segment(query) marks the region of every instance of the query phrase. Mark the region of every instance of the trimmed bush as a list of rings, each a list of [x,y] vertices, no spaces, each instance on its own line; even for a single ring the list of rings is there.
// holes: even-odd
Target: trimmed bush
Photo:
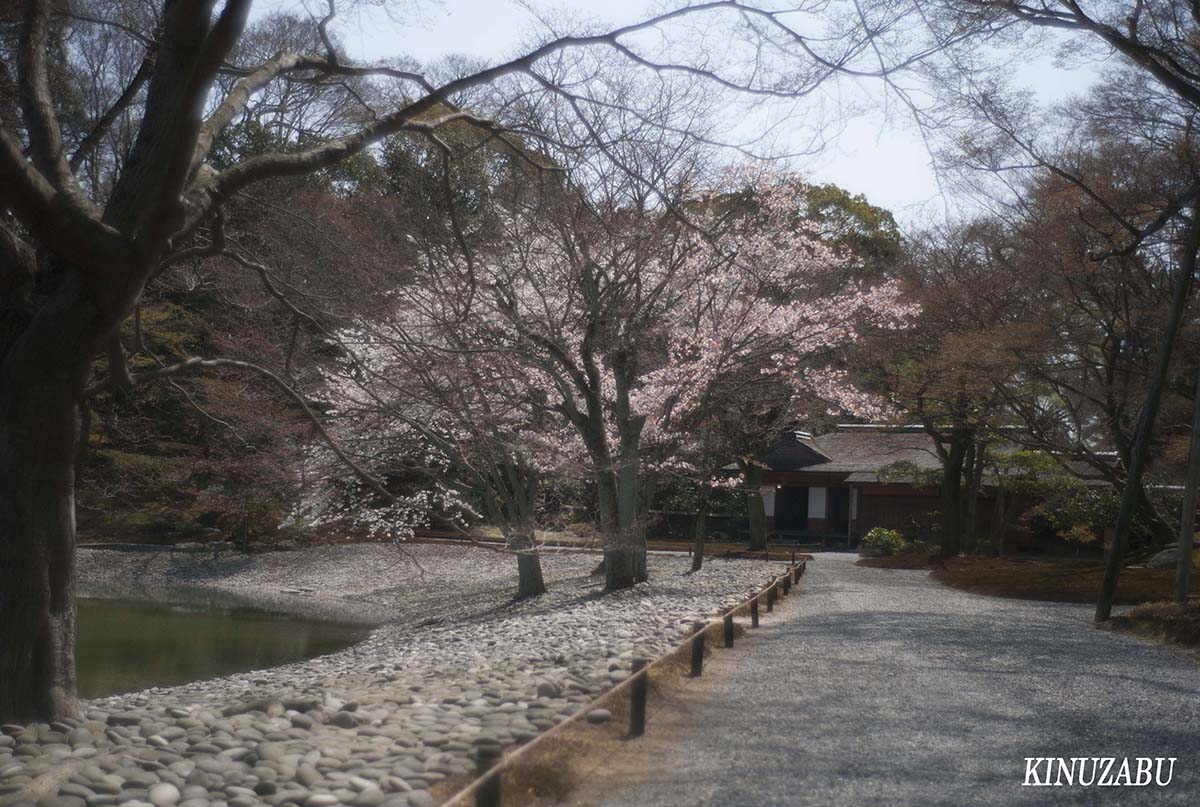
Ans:
[[[884,556],[896,555],[910,548],[911,545],[899,531],[876,527],[872,529],[864,536],[863,547],[871,553]]]

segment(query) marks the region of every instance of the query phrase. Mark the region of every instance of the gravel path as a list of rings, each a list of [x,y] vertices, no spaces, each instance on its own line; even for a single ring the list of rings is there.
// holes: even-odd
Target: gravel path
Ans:
[[[565,719],[626,676],[634,656],[658,657],[674,646],[692,621],[741,600],[781,565],[752,561],[712,561],[699,574],[688,574],[686,556],[654,554],[648,559],[651,582],[605,595],[594,554],[546,552],[543,563],[549,594],[514,603],[515,562],[511,556],[463,546],[416,544],[404,547],[373,545],[330,547],[252,556],[212,552],[84,550],[79,557],[80,585],[85,594],[165,598],[197,591],[300,614],[359,620],[377,625],[368,639],[343,651],[285,666],[86,702],[81,716],[46,725],[0,725],[0,807],[34,802],[43,807],[432,807],[440,782],[468,778],[475,746],[520,744]]]
[[[988,598],[947,588],[929,579],[926,573],[862,568],[846,555],[817,555],[801,585],[802,596],[788,599],[781,613],[753,636],[752,650],[716,655],[701,679],[690,682],[682,696],[652,715],[646,738],[603,765],[569,798],[570,804],[609,807],[823,805],[1113,804],[1200,804],[1200,668],[1194,656],[1091,627],[1090,607]],[[1026,757],[1179,757],[1168,787],[1023,787]]]

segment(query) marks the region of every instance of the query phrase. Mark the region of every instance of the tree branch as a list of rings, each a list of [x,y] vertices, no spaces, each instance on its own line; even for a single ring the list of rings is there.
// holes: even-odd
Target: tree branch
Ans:
[[[388,491],[381,481],[353,460],[341,447],[328,431],[301,394],[278,375],[265,367],[246,361],[224,358],[205,359],[194,357],[178,363],[140,373],[130,374],[130,381],[134,386],[156,380],[167,379],[199,371],[222,369],[247,370],[258,374],[269,380],[295,404],[299,407],[334,455],[362,481],[391,505],[397,502],[395,495]],[[84,397],[89,398],[109,389],[111,378],[85,390]]]
[[[50,0],[26,0],[18,46],[18,80],[21,104],[25,119],[33,162],[58,190],[66,191],[75,185],[65,157],[63,141],[50,90],[46,60],[48,49],[48,33],[50,13]]]
[[[72,173],[76,172],[107,133],[119,115],[127,109],[153,71],[154,63],[154,47],[151,45],[135,74],[123,92],[96,122],[88,133],[79,143],[68,164]]]
[[[36,239],[54,253],[65,259],[86,276],[101,274],[100,259],[124,259],[127,246],[117,231],[94,218],[87,209],[79,207],[77,198],[55,188],[23,155],[20,145],[6,129],[0,128],[0,205],[11,210]]]

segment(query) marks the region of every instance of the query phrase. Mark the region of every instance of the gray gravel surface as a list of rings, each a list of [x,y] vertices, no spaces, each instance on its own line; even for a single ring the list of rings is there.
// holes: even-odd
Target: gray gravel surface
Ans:
[[[748,651],[720,654],[677,700],[654,713],[645,739],[628,746],[627,759],[608,760],[570,799],[571,804],[614,807],[808,805],[1200,804],[1200,668],[1194,655],[1091,627],[1089,607],[983,597],[944,587],[921,572],[856,568],[851,555],[817,555],[796,596],[747,643]],[[1022,787],[1026,757],[1179,757],[1168,787]]]

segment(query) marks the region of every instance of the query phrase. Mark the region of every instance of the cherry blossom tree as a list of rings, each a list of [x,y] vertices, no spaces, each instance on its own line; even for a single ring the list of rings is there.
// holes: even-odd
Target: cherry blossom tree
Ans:
[[[597,136],[596,117],[621,109],[626,121],[707,138],[712,132],[688,132],[687,117],[664,120],[653,114],[660,100],[699,84],[761,100],[800,100],[865,57],[880,30],[827,14],[828,0],[806,0],[784,14],[733,0],[688,4],[617,29],[573,24],[542,36],[512,58],[470,69],[461,62],[429,68],[402,56],[367,64],[355,60],[338,41],[336,0],[321,4],[309,30],[269,49],[246,35],[252,0],[185,0],[132,4],[21,0],[0,6],[0,452],[0,606],[7,633],[0,647],[0,718],[61,717],[74,713],[74,464],[81,444],[80,411],[93,380],[124,388],[214,370],[252,374],[275,384],[303,411],[307,403],[279,371],[250,361],[195,356],[146,372],[133,372],[119,334],[147,289],[164,274],[227,250],[223,215],[231,202],[267,180],[333,172],[396,134],[434,139],[445,126],[458,121],[513,149],[539,134],[525,126],[524,112],[553,97],[568,106],[583,137],[610,148],[624,133]],[[310,95],[329,101],[300,130],[246,119],[255,98]],[[104,64],[81,62],[77,33],[98,30],[119,46],[120,58]],[[613,60],[642,72],[642,91],[618,98],[604,94]],[[232,126],[270,134],[254,152],[222,153],[222,143]],[[719,59],[697,45],[720,28],[725,46]],[[68,102],[83,83],[89,85],[82,114]],[[647,192],[658,183],[652,174],[641,180]],[[65,53],[67,69],[49,54]],[[613,161],[633,171],[611,148]]]
[[[885,411],[882,400],[853,386],[841,364],[845,348],[857,341],[865,330],[904,328],[916,308],[901,299],[899,286],[893,281],[869,283],[849,270],[858,257],[833,245],[824,237],[822,222],[811,217],[809,187],[798,178],[779,172],[732,172],[719,187],[694,205],[705,212],[696,220],[719,234],[707,248],[696,251],[684,298],[664,325],[667,341],[665,362],[644,377],[635,404],[647,412],[646,444],[664,468],[690,475],[700,489],[699,533],[703,533],[704,508],[714,487],[730,484],[719,477],[721,469],[736,458],[749,496],[759,497],[760,453],[796,422],[830,414],[876,419]],[[694,568],[699,568],[703,553],[694,554]]]
[[[831,249],[802,217],[803,199],[793,176],[739,171],[720,179],[705,193],[690,191],[692,175],[681,176],[669,205],[653,206],[635,194],[590,198],[584,189],[565,185],[512,194],[502,206],[490,244],[472,255],[452,245],[429,249],[425,261],[436,269],[400,291],[405,306],[386,341],[395,349],[441,352],[470,363],[470,373],[446,377],[441,406],[473,422],[459,424],[468,442],[479,446],[498,436],[504,453],[535,467],[576,470],[594,481],[605,550],[606,586],[615,590],[645,579],[644,530],[648,480],[660,473],[711,475],[715,444],[732,460],[738,451],[730,439],[714,444],[714,423],[735,439],[747,429],[729,425],[746,415],[748,399],[774,414],[758,420],[758,428],[776,430],[781,422],[817,401],[842,413],[871,416],[879,404],[850,385],[836,363],[837,353],[866,327],[899,327],[910,313],[893,283],[865,284],[840,280],[848,260]],[[754,199],[749,207],[728,203],[735,193]],[[509,424],[494,421],[496,410],[517,418]]]

